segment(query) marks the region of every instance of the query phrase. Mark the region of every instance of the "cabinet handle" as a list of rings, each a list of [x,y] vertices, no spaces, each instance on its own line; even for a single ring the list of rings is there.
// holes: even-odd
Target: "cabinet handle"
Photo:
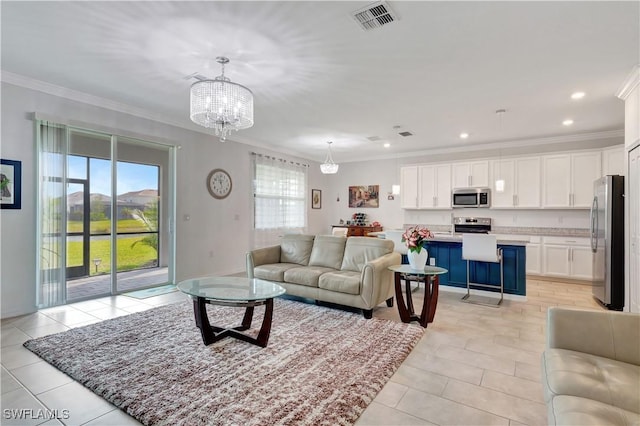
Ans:
[[[472,176],[468,176],[468,183],[471,188],[472,185]]]
[[[515,195],[516,199],[516,205],[519,205],[519,196],[517,195]]]
[[[433,200],[433,207],[436,207],[437,205],[437,199],[434,195]]]
[[[512,197],[512,202],[513,206],[514,206],[518,205],[516,203],[516,197],[514,194]]]
[[[567,252],[567,259],[570,263],[571,259],[571,252],[570,248]]]

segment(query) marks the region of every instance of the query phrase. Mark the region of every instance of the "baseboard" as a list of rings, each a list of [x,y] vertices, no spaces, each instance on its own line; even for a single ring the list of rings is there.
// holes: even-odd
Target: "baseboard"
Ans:
[[[531,274],[527,274],[526,277],[528,279],[551,282],[559,282],[571,284],[584,285],[592,287],[593,283],[592,281],[575,279],[568,278],[562,277],[556,277],[537,275]]]
[[[467,288],[454,287],[452,286],[440,285],[439,288],[440,291],[450,292],[462,294],[467,294]],[[499,298],[499,293],[491,291],[471,289],[471,295],[485,296],[486,297]],[[503,293],[503,297],[505,300],[509,300],[521,302],[526,302],[527,300],[526,296]]]

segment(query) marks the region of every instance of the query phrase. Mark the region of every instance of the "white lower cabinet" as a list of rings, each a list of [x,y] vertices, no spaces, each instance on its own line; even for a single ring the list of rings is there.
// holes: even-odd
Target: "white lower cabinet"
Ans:
[[[593,254],[590,247],[590,239],[584,238],[544,237],[542,249],[542,275],[546,276],[567,278],[585,280],[593,280]]]
[[[526,247],[526,274],[540,275],[542,273],[541,262],[541,250],[540,237],[530,237],[530,241]]]

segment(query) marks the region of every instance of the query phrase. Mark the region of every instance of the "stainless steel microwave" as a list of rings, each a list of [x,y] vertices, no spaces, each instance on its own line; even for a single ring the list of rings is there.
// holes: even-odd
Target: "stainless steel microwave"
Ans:
[[[457,208],[486,208],[490,207],[491,197],[490,192],[491,192],[490,188],[455,188],[452,193],[452,207]]]

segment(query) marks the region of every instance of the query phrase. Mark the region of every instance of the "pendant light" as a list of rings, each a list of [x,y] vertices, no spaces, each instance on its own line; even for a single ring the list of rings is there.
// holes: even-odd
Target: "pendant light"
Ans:
[[[332,141],[328,141],[328,151],[327,156],[324,163],[320,165],[321,172],[324,174],[336,174],[338,171],[339,167],[340,166],[333,161],[331,151],[331,147]]]
[[[505,188],[505,181],[502,177],[501,172],[501,148],[499,151],[499,160],[498,167],[499,167],[497,180],[496,178],[495,183],[495,190],[500,193],[504,192]],[[500,136],[502,133],[502,117],[506,110],[504,109],[500,109],[495,112],[499,118],[499,130]]]

